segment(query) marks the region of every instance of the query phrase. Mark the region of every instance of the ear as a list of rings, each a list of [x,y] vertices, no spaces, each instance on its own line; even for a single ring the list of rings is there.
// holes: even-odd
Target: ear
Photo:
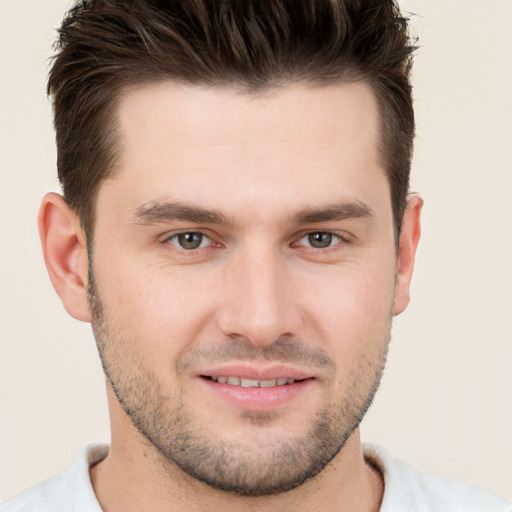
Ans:
[[[45,262],[51,281],[65,308],[70,315],[79,320],[87,322],[91,322],[91,317],[87,297],[88,258],[85,234],[82,229],[78,218],[65,201],[61,195],[50,193],[43,198],[39,213],[38,224]]]
[[[404,215],[399,243],[399,251],[397,261],[397,271],[395,285],[395,295],[393,313],[395,316],[403,312],[409,303],[410,299],[409,290],[413,272],[416,250],[419,242],[421,230],[420,219],[421,210],[423,205],[423,200],[420,196],[415,194],[410,197]]]

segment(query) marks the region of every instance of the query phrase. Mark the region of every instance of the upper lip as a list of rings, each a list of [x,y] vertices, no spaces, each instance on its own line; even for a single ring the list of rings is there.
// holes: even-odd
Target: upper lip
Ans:
[[[253,365],[241,364],[228,364],[198,372],[199,376],[216,378],[220,376],[236,376],[242,378],[256,380],[269,380],[287,378],[287,379],[302,380],[312,378],[312,374],[294,367],[282,364],[262,367],[258,367]]]

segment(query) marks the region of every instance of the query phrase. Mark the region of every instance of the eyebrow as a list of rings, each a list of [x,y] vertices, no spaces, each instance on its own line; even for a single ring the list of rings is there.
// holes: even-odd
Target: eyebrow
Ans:
[[[145,225],[177,220],[186,221],[193,223],[213,224],[231,226],[233,223],[219,211],[215,210],[208,210],[197,207],[193,207],[176,202],[168,201],[163,202],[159,201],[154,201],[142,205],[134,210],[132,217],[135,223]]]
[[[370,208],[359,200],[354,202],[343,202],[319,208],[304,209],[296,213],[293,217],[293,221],[297,224],[318,223],[332,221],[337,221],[351,219],[368,218],[372,218],[373,214]]]
[[[144,204],[134,210],[132,218],[136,224],[145,225],[167,222],[178,220],[199,224],[212,224],[230,227],[234,225],[233,221],[217,210],[211,210],[185,205],[179,202],[167,201],[153,201]],[[305,224],[373,217],[371,209],[361,201],[338,203],[324,207],[302,209],[291,217],[292,224]]]

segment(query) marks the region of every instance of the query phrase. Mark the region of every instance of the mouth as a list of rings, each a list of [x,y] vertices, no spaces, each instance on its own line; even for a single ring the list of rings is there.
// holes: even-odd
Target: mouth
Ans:
[[[308,379],[281,378],[269,379],[253,379],[236,376],[207,376],[203,375],[202,378],[222,384],[227,384],[233,386],[240,386],[246,388],[269,388],[279,386],[291,385],[297,382],[301,382]]]
[[[235,365],[230,365],[223,368],[219,368],[211,372],[201,372],[198,376],[203,384],[203,389],[208,390],[218,399],[225,401],[238,409],[249,410],[274,410],[294,401],[315,387],[316,378],[296,369],[284,366],[264,369],[258,369]]]

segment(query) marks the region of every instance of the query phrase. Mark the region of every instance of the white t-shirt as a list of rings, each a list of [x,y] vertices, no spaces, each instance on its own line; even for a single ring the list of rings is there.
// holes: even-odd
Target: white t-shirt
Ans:
[[[512,505],[494,494],[481,488],[447,478],[415,472],[404,462],[391,456],[385,449],[377,445],[365,444],[363,448],[366,459],[379,468],[384,477],[385,489],[380,512],[512,512]],[[89,467],[104,458],[108,451],[108,445],[90,445],[82,450],[69,470],[46,480],[0,506],[0,512],[102,512],[93,490],[89,476]]]

